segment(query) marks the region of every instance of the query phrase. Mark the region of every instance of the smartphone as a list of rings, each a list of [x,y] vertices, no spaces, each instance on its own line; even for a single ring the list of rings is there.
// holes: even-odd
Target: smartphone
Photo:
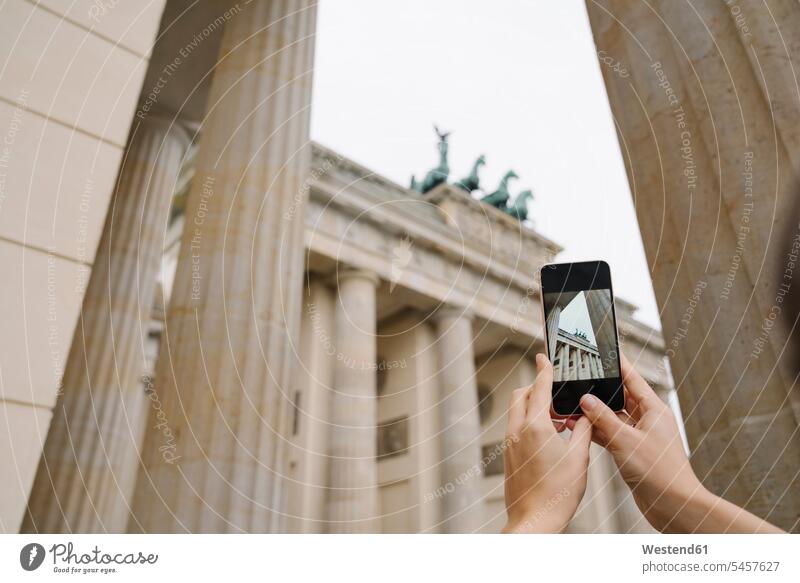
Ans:
[[[616,412],[624,408],[624,393],[620,370],[618,335],[610,270],[608,264],[602,260],[574,263],[546,264],[540,270],[541,297],[544,313],[546,349],[554,370],[552,405],[554,413],[560,416],[581,415],[579,400],[586,392],[594,395]]]

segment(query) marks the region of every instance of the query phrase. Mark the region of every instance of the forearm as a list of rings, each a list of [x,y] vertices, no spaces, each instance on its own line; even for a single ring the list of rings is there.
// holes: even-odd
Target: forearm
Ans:
[[[780,533],[785,532],[770,523],[702,488],[690,496],[685,502],[683,508],[673,520],[666,527],[664,532],[687,533],[736,533],[740,534],[761,533]]]
[[[557,534],[563,532],[565,528],[565,522],[558,520],[537,518],[535,515],[530,517],[517,520],[509,520],[501,531],[502,534]]]

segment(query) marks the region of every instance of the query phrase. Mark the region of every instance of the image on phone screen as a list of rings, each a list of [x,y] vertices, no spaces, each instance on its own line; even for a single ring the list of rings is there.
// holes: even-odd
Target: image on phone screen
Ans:
[[[611,306],[611,289],[597,289],[593,290],[550,293],[544,296],[547,314],[547,329],[555,332],[548,339],[548,347],[549,357],[554,368],[554,381],[560,381],[611,378],[620,377],[616,346],[616,335]]]
[[[608,265],[600,260],[577,263],[554,264],[543,267],[541,272],[542,294],[546,328],[547,353],[553,367],[553,403],[556,413],[567,415],[579,412],[579,398],[586,393],[593,393],[615,410],[623,408],[618,342],[613,293]]]

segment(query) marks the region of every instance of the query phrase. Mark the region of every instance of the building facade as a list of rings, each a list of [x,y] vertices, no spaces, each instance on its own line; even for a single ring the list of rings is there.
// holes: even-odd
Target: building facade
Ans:
[[[586,337],[559,329],[556,341],[555,351],[556,357],[552,362],[554,369],[554,380],[577,380],[605,378],[602,361],[597,346],[586,339]]]
[[[81,67],[43,58],[50,75],[25,62],[0,78],[3,117],[14,138],[13,160],[37,159],[35,167],[16,162],[3,189],[28,194],[28,207],[7,196],[0,217],[0,258],[6,271],[23,275],[0,285],[6,322],[26,343],[2,339],[3,435],[0,465],[13,482],[3,486],[0,526],[4,532],[467,532],[498,532],[504,520],[502,460],[505,409],[512,390],[535,380],[532,354],[545,350],[540,298],[533,284],[535,271],[561,249],[529,226],[446,183],[421,196],[308,139],[316,7],[310,2],[199,3],[173,0],[130,13],[130,3],[83,12],[13,0],[3,5],[0,26],[23,47],[37,47],[43,30],[52,31],[52,51],[74,55]],[[647,529],[606,452],[593,448],[588,493],[570,529],[576,532],[626,532]],[[617,313],[623,350],[665,399],[671,390],[660,334],[634,319],[634,307],[618,299]],[[98,64],[91,80],[81,76],[99,52],[115,62]],[[49,177],[57,167],[68,168],[59,188]],[[98,45],[83,55],[81,42]],[[54,192],[66,198],[52,206]]]

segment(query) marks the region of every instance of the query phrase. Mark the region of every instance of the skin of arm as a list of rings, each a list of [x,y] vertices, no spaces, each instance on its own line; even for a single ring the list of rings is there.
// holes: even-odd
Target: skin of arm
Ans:
[[[655,529],[668,533],[779,533],[784,531],[706,490],[694,472],[684,449],[677,423],[671,410],[658,396],[623,355],[621,359],[626,405],[624,413],[615,413],[600,400],[590,395],[584,395],[580,402],[584,417],[592,423],[592,439],[607,449],[612,455],[641,512]],[[576,419],[568,419],[565,425],[571,429],[576,426]]]
[[[565,439],[559,435],[550,418],[550,410],[553,373],[551,363],[540,353],[536,359],[538,373],[535,383],[530,387],[515,390],[512,395],[506,432],[506,449],[504,453],[505,473],[505,497],[508,519],[503,533],[557,533],[563,531],[574,514],[585,492],[591,431],[588,419],[580,419],[574,424],[571,438]]]

